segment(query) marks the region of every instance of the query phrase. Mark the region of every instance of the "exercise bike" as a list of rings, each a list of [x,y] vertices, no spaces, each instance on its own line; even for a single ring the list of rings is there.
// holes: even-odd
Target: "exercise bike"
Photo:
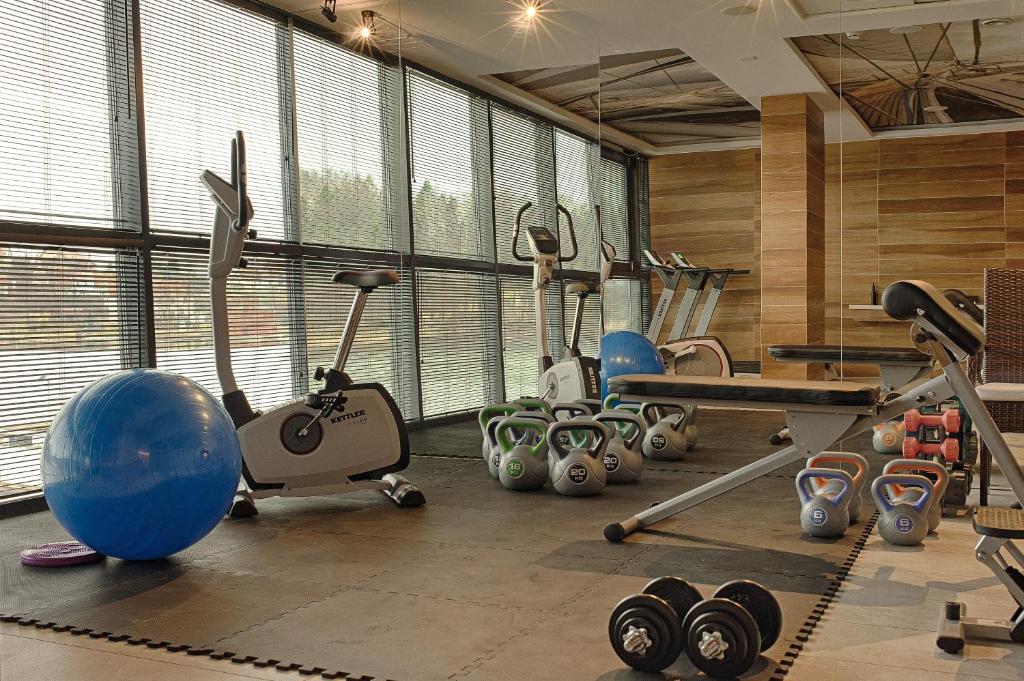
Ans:
[[[729,377],[733,375],[732,359],[724,343],[718,337],[706,335],[722,293],[730,276],[750,274],[750,270],[698,267],[678,253],[671,253],[674,262],[667,261],[651,250],[644,249],[644,253],[663,285],[663,290],[654,311],[646,336],[651,342],[657,345],[670,305],[684,279],[686,288],[667,342],[658,348],[666,364],[666,374]],[[692,335],[688,332],[702,294],[710,282],[711,288]]]
[[[355,383],[343,372],[367,298],[376,287],[395,284],[400,280],[395,270],[338,271],[332,281],[358,288],[331,368],[316,368],[315,379],[324,381],[323,388],[309,393],[305,398],[282,404],[262,413],[253,410],[235,378],[232,367],[227,300],[227,278],[234,268],[247,265],[241,257],[246,238],[256,236],[248,227],[254,211],[246,192],[246,167],[244,137],[239,131],[232,142],[232,168],[230,184],[208,169],[200,177],[217,206],[210,244],[210,276],[214,350],[217,373],[223,392],[222,401],[237,430],[241,446],[244,489],[240,489],[228,513],[237,518],[256,514],[255,499],[276,496],[318,496],[370,489],[379,490],[402,508],[425,504],[424,494],[395,472],[409,466],[409,442],[404,420],[393,397],[378,383]]]
[[[546,327],[546,313],[545,290],[553,279],[555,266],[575,260],[579,251],[571,214],[558,203],[556,216],[563,215],[566,219],[572,250],[569,255],[562,255],[560,238],[544,226],[527,226],[531,255],[520,254],[518,247],[522,218],[533,202],[527,202],[518,211],[515,217],[511,246],[513,257],[520,262],[533,262],[533,288],[535,296],[535,318],[540,377],[538,385],[539,396],[548,403],[587,401],[600,405],[600,361],[594,358],[583,356],[578,346],[586,298],[600,291],[600,285],[582,282],[570,284],[565,291],[578,296],[571,337],[567,350],[567,358],[555,364],[549,349]],[[616,251],[609,243],[601,240],[601,272],[599,280],[602,284],[610,274]],[[600,229],[600,210],[595,206],[598,225]]]

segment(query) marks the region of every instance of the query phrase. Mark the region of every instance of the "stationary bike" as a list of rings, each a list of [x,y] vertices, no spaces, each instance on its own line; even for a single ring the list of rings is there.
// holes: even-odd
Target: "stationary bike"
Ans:
[[[324,381],[323,388],[309,393],[305,398],[282,404],[262,413],[252,410],[243,391],[238,388],[232,367],[227,302],[227,277],[234,268],[247,265],[241,257],[246,237],[256,236],[248,227],[254,211],[246,192],[246,160],[243,134],[239,131],[232,143],[232,171],[230,184],[208,169],[200,177],[217,206],[210,246],[210,278],[215,361],[225,408],[236,426],[242,450],[242,472],[246,489],[239,490],[228,514],[242,518],[257,513],[254,499],[275,496],[313,496],[345,493],[366,489],[380,490],[399,506],[412,507],[425,503],[424,494],[395,472],[407,468],[409,461],[409,443],[404,421],[396,403],[384,387],[377,383],[355,383],[343,372],[368,295],[376,288],[400,281],[395,270],[338,271],[332,281],[358,288],[331,368],[316,368],[315,379]]]
[[[600,361],[594,358],[583,356],[578,347],[584,305],[588,296],[599,292],[601,286],[588,283],[573,283],[565,291],[578,296],[570,343],[567,347],[568,358],[555,364],[549,349],[546,327],[545,288],[553,281],[554,265],[574,261],[579,251],[571,215],[562,205],[556,205],[557,212],[566,218],[572,250],[569,255],[562,255],[560,239],[544,226],[527,226],[531,255],[520,254],[518,246],[522,217],[533,205],[528,201],[516,214],[512,238],[512,254],[517,261],[533,263],[533,288],[535,295],[535,318],[540,374],[538,394],[541,398],[550,403],[585,400],[600,401]],[[601,244],[602,263],[600,281],[604,281],[610,273],[616,250],[602,239]]]

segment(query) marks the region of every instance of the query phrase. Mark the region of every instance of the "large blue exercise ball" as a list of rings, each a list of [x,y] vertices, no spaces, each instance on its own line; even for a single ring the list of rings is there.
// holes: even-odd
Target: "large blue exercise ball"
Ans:
[[[193,381],[179,375],[152,369],[133,369],[107,376],[85,387],[62,407],[52,422],[43,445],[42,470],[45,497],[56,518],[74,538],[103,554],[129,560],[145,560],[165,557],[189,547],[210,532],[228,510],[240,478],[241,448],[234,426],[217,399]]]
[[[643,335],[632,331],[617,331],[606,334],[601,338],[599,352],[602,399],[608,395],[608,378],[628,374],[662,374],[665,370],[664,361],[657,347]]]

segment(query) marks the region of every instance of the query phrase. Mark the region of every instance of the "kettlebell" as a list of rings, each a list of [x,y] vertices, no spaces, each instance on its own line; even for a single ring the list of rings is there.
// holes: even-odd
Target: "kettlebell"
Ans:
[[[551,408],[548,402],[540,398],[526,397],[521,397],[511,402],[520,405],[520,410],[524,411],[539,412],[544,412],[551,415]]]
[[[849,506],[855,484],[852,476],[842,469],[820,468],[805,468],[798,472],[796,479],[796,488],[802,505],[800,519],[802,529],[809,536],[824,538],[841,537],[850,525]],[[816,493],[814,489],[815,478],[822,483],[822,492]],[[836,480],[840,483],[836,485],[827,484],[831,480]]]
[[[643,466],[643,458],[641,446],[646,430],[643,420],[635,413],[625,410],[610,410],[601,412],[595,416],[594,420],[607,426],[613,434],[607,445],[603,459],[607,475],[608,483],[617,484],[632,483],[639,479]]]
[[[817,468],[828,467],[823,464],[843,464],[855,466],[856,471],[853,475],[854,485],[849,506],[850,523],[854,524],[858,520],[863,503],[862,491],[866,483],[869,470],[869,465],[866,459],[860,454],[849,452],[823,452],[808,459],[806,468]],[[824,481],[813,480],[815,494],[820,494],[832,487],[834,492],[843,482],[836,479]]]
[[[690,447],[685,429],[687,424],[687,413],[685,408],[679,406],[654,403],[644,403],[641,407],[641,415],[647,425],[647,431],[642,443],[642,454],[653,460],[669,461],[682,459]]]
[[[872,442],[874,450],[881,454],[897,454],[901,453],[905,434],[905,427],[902,421],[890,421],[881,424],[875,425],[873,429]]]
[[[887,542],[894,545],[911,546],[920,544],[929,532],[928,507],[934,496],[934,488],[931,481],[923,475],[902,474],[883,474],[876,478],[872,486],[872,494],[880,511],[877,524],[879,535]],[[889,498],[889,487],[898,485],[903,488],[915,487],[921,489],[922,493],[918,495],[903,494]]]
[[[557,422],[549,426],[546,436],[550,446],[549,457],[553,458],[550,467],[550,475],[555,492],[570,496],[588,496],[600,493],[606,485],[607,473],[604,463],[604,455],[610,435],[606,426],[592,419],[582,420],[577,419],[566,422]],[[574,443],[567,447],[560,434],[570,432],[569,440]]]
[[[542,488],[548,479],[548,449],[545,437],[547,427],[542,420],[511,416],[503,419],[496,427],[495,438],[501,453],[498,468],[498,479],[507,490],[536,490]],[[534,443],[517,444],[513,439],[513,430],[534,433],[539,436]]]
[[[602,411],[621,410],[625,410],[639,415],[641,404],[633,402],[621,402],[619,393],[609,393],[605,398],[602,404]]]
[[[492,455],[496,450],[497,446],[493,439],[493,430],[488,429],[488,422],[493,418],[497,416],[509,416],[521,409],[520,405],[512,403],[498,403],[484,406],[478,413],[478,420],[482,433],[482,456],[484,460],[489,462]]]
[[[935,461],[919,459],[894,459],[884,466],[883,474],[898,473],[916,473],[929,478],[936,477],[933,482],[934,492],[933,498],[927,509],[929,531],[935,531],[941,522],[943,501],[949,482],[949,474],[944,464]],[[891,490],[893,496],[902,501],[910,502],[924,491],[920,488],[914,486],[909,488]]]

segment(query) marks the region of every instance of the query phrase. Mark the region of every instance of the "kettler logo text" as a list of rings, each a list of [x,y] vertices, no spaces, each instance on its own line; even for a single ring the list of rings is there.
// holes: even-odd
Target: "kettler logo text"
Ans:
[[[354,419],[365,417],[367,411],[363,410],[358,410],[358,411],[342,414],[334,417],[330,419],[331,423],[337,423]]]

